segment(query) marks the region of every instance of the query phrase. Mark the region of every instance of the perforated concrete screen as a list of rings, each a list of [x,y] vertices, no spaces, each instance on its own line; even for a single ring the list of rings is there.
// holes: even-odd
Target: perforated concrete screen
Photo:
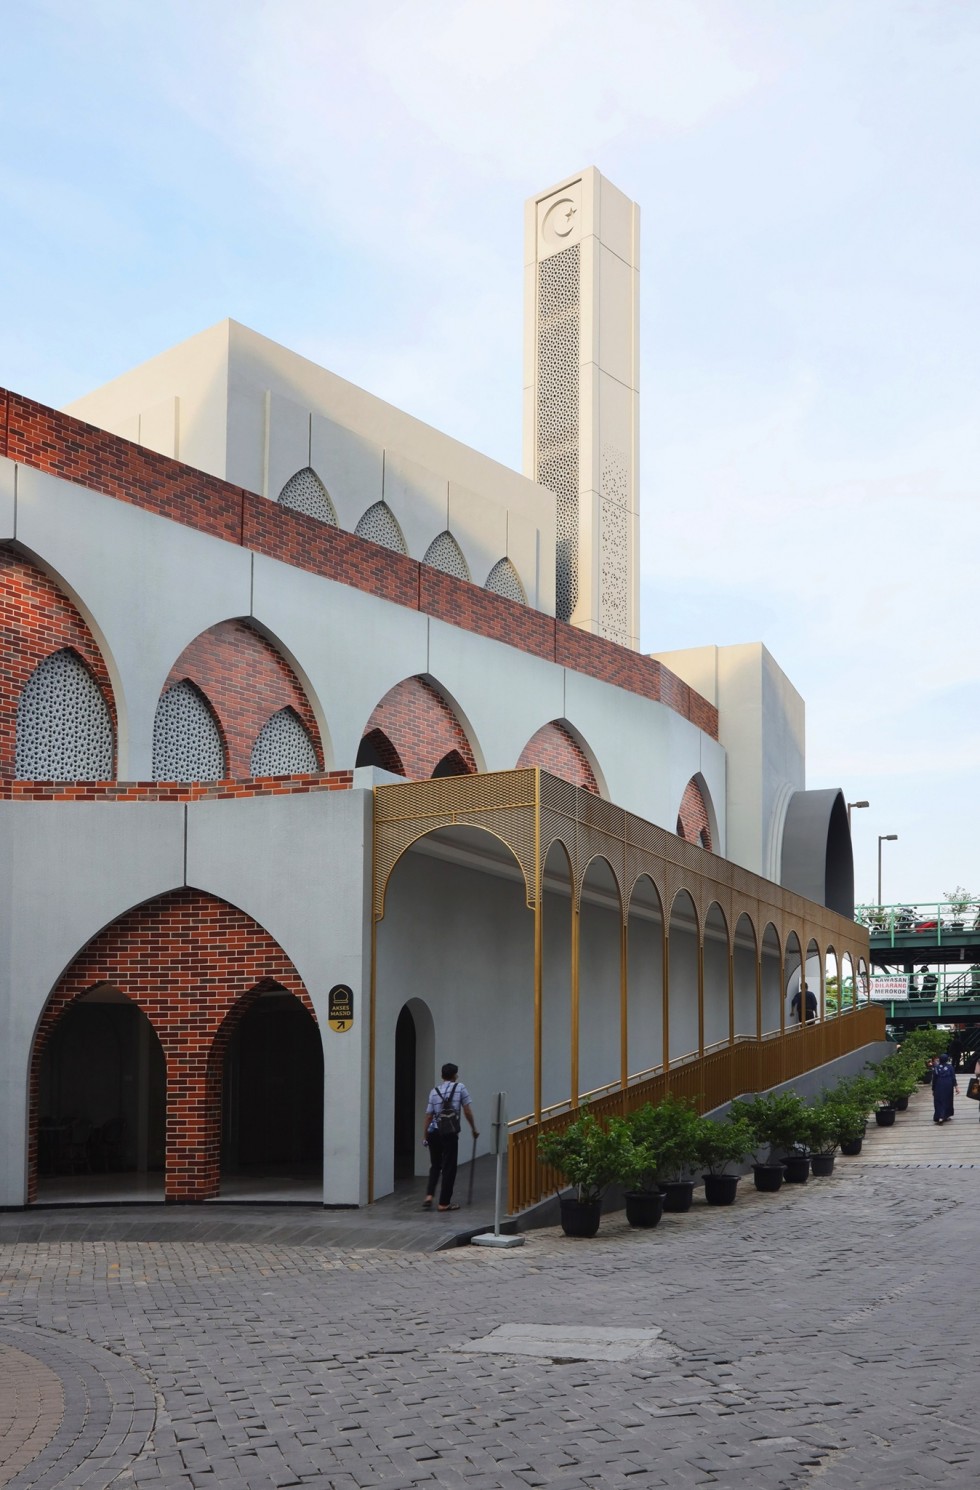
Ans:
[[[175,684],[163,694],[158,704],[154,724],[152,769],[154,781],[206,781],[222,779],[225,773],[224,753],[217,724],[205,699],[194,685],[185,680]]]
[[[424,562],[461,580],[469,582],[471,578],[469,569],[464,556],[456,540],[448,530],[438,535],[429,546],[424,556]]]
[[[389,549],[407,555],[407,548],[400,527],[388,506],[383,502],[377,502],[364,513],[355,529],[356,535],[369,540]]]
[[[315,750],[309,735],[295,711],[287,706],[271,716],[262,729],[251,752],[250,774],[254,777],[315,773],[318,769]]]
[[[527,598],[518,574],[510,560],[505,556],[494,565],[487,578],[484,588],[501,595],[521,605],[527,605]]]
[[[44,659],[29,678],[21,694],[17,711],[15,770],[21,780],[106,780],[112,777],[113,735],[110,713],[96,682],[77,654],[65,648]]]
[[[307,467],[295,473],[283,487],[278,499],[279,505],[304,513],[324,523],[336,526],[338,522],[337,515],[326,489],[312,468]]]

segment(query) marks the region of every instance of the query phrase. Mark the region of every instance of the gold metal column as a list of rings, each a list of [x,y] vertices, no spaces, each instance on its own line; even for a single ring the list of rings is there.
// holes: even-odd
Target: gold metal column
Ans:
[[[620,975],[620,1083],[624,1091],[627,1089],[629,1076],[628,1065],[628,975],[629,958],[628,943],[628,918],[623,924],[621,930]]]
[[[570,1063],[569,1084],[571,1107],[575,1110],[579,1104],[579,1024],[581,898],[573,880],[570,886],[572,901],[571,942],[570,1032]]]

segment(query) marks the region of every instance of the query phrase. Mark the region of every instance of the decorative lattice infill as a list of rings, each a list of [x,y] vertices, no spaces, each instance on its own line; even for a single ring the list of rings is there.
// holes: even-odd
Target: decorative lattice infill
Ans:
[[[437,536],[429,546],[424,556],[425,563],[451,576],[467,582],[471,580],[469,568],[457,541],[447,529]]]
[[[308,733],[295,711],[287,706],[271,716],[263,727],[253,746],[250,759],[250,773],[252,777],[296,775],[314,773],[318,768],[315,749]]]
[[[388,505],[382,501],[376,503],[363,514],[355,529],[356,536],[366,539],[393,551],[407,555],[407,548],[400,528]]]
[[[30,676],[21,694],[17,709],[15,773],[20,780],[110,780],[113,769],[113,728],[108,706],[92,674],[73,650],[63,649],[46,657]]]
[[[579,451],[580,301],[580,245],[576,244],[544,260],[538,267],[537,343],[537,480],[555,493],[557,500],[556,609],[559,619],[569,620],[578,601]]]
[[[158,704],[154,724],[152,763],[153,780],[161,781],[206,781],[223,779],[225,772],[224,752],[217,723],[205,699],[191,682],[184,680],[175,684],[163,694]]]
[[[499,560],[492,568],[486,580],[484,588],[522,605],[527,605],[527,597],[516,569],[510,559],[505,557]]]
[[[338,522],[336,511],[325,487],[311,467],[307,467],[295,473],[286,483],[278,496],[278,504],[312,517],[326,524],[336,526]]]

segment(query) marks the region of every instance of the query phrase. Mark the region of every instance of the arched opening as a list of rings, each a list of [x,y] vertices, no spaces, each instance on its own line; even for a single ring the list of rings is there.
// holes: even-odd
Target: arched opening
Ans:
[[[729,996],[729,937],[727,921],[721,906],[715,902],[709,907],[705,922],[704,937],[703,968],[704,1042],[707,1050],[728,1042],[730,1029]]]
[[[867,1003],[870,999],[870,982],[867,961],[862,957],[859,959],[856,983],[856,998],[859,1006]]]
[[[387,735],[380,729],[375,728],[367,732],[360,742],[355,763],[357,767],[367,766],[374,767],[402,776],[406,774],[400,756]]]
[[[599,795],[597,779],[587,752],[564,721],[554,720],[542,726],[525,746],[517,762],[517,769],[536,767],[546,770],[557,777],[594,794]]]
[[[772,923],[767,923],[762,942],[761,974],[762,988],[762,1035],[780,1031],[783,1006],[782,957],[779,935]]]
[[[466,763],[459,751],[454,749],[446,754],[436,765],[432,772],[432,778],[453,777],[470,773]]]
[[[698,978],[698,924],[696,910],[691,896],[684,890],[677,892],[672,905],[669,926],[669,1023],[670,1061],[674,1063],[697,1055],[699,1046]]]
[[[627,1028],[628,1034],[628,1075],[633,1078],[660,1068],[663,1062],[663,946],[664,934],[662,902],[656,886],[648,875],[641,875],[634,884],[629,902],[627,950],[628,986]]]
[[[853,961],[850,954],[846,952],[842,955],[841,964],[840,1003],[841,1012],[848,1012],[855,1007],[856,997],[856,992]]]
[[[44,1040],[36,1066],[38,1199],[47,1204],[163,1198],[165,1146],[165,1062],[161,1044],[145,1013],[113,985],[99,984],[67,1006]]]
[[[786,938],[783,973],[784,985],[784,1021],[787,1028],[801,1023],[804,1017],[805,999],[802,989],[803,979],[803,968],[800,941],[795,931],[791,931]]]
[[[216,1045],[221,1067],[221,1194],[224,1199],[277,1200],[306,1198],[322,1191],[324,1078],[322,1044],[316,1021],[298,998],[273,983],[253,997],[246,996],[244,1012],[231,1011],[228,1030],[219,1032]]]
[[[543,953],[542,982],[542,1106],[547,1107],[571,1100],[571,997],[572,917],[573,892],[571,863],[564,844],[556,839],[548,848],[544,864],[542,920]]]
[[[152,779],[159,781],[210,781],[226,777],[226,752],[219,724],[209,702],[197,687],[187,679],[170,686],[159,699],[154,722],[152,761]]]
[[[318,769],[317,755],[312,739],[293,707],[287,705],[272,715],[263,726],[251,751],[249,772],[252,777],[279,776],[316,773]]]
[[[396,1021],[394,1043],[393,1131],[394,1178],[396,1183],[427,1172],[428,1160],[421,1145],[420,1117],[426,1098],[436,1079],[434,1025],[428,1006],[421,999],[413,999],[402,1006]]]
[[[531,1111],[534,1106],[534,917],[527,904],[527,886],[520,864],[502,840],[477,825],[445,826],[422,836],[401,854],[385,887],[383,915],[377,926],[375,976],[376,1068],[381,1074],[395,1071],[398,1013],[407,1002],[414,1014],[423,1003],[439,1036],[426,1057],[428,1083],[445,1061],[458,1062],[461,1079],[473,1096],[485,1151],[488,1139],[485,1116],[494,1091],[506,1090],[512,1117]],[[387,1194],[395,1185],[394,1120],[394,1082],[383,1079],[376,1084],[374,1195]],[[417,1063],[416,1124],[421,1114],[423,1091]]]
[[[592,1092],[619,1081],[621,1076],[620,1017],[620,972],[623,916],[618,883],[609,862],[597,856],[588,864],[580,895],[578,1095]]]
[[[467,582],[471,582],[470,570],[462,551],[456,539],[449,531],[445,530],[435,538],[429,546],[424,556],[423,562],[451,576]]]
[[[379,501],[366,510],[355,527],[355,535],[401,554],[408,555],[408,549],[400,527],[394,515],[385,502]]]
[[[807,986],[817,999],[817,1018],[822,1021],[825,1017],[825,1001],[824,968],[823,961],[816,940],[812,939],[808,942],[805,967],[805,979]]]
[[[825,1018],[833,1018],[838,1016],[840,1012],[840,966],[835,948],[831,945],[827,950],[825,958],[825,991],[824,998]]]
[[[734,1033],[736,1039],[755,1039],[757,1034],[757,984],[758,948],[754,924],[748,914],[743,912],[739,917],[735,929],[733,956],[734,996]]]

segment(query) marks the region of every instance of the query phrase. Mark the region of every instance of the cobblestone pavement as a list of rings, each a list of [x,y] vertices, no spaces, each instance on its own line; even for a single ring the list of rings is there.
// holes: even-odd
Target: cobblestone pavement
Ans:
[[[736,1206],[669,1216],[653,1232],[637,1233],[607,1216],[595,1241],[569,1241],[553,1230],[533,1233],[524,1248],[506,1253],[470,1248],[431,1254],[214,1242],[20,1242],[0,1248],[0,1344],[30,1355],[62,1383],[65,1418],[42,1455],[8,1482],[20,1486],[259,1487],[310,1485],[342,1490],[423,1486],[471,1490],[567,1490],[714,1485],[778,1490],[964,1484],[980,1447],[967,1319],[977,1243],[978,1172],[959,1143],[955,1167],[941,1167],[946,1128],[934,1130],[939,1159],[875,1163],[873,1134],[860,1161],[841,1161],[833,1178],[761,1196],[744,1180]],[[476,1342],[507,1323],[575,1326],[582,1345],[556,1359],[484,1353]],[[587,1360],[589,1330],[660,1327],[665,1350],[648,1360]],[[925,1093],[899,1122],[917,1130],[929,1115]]]

